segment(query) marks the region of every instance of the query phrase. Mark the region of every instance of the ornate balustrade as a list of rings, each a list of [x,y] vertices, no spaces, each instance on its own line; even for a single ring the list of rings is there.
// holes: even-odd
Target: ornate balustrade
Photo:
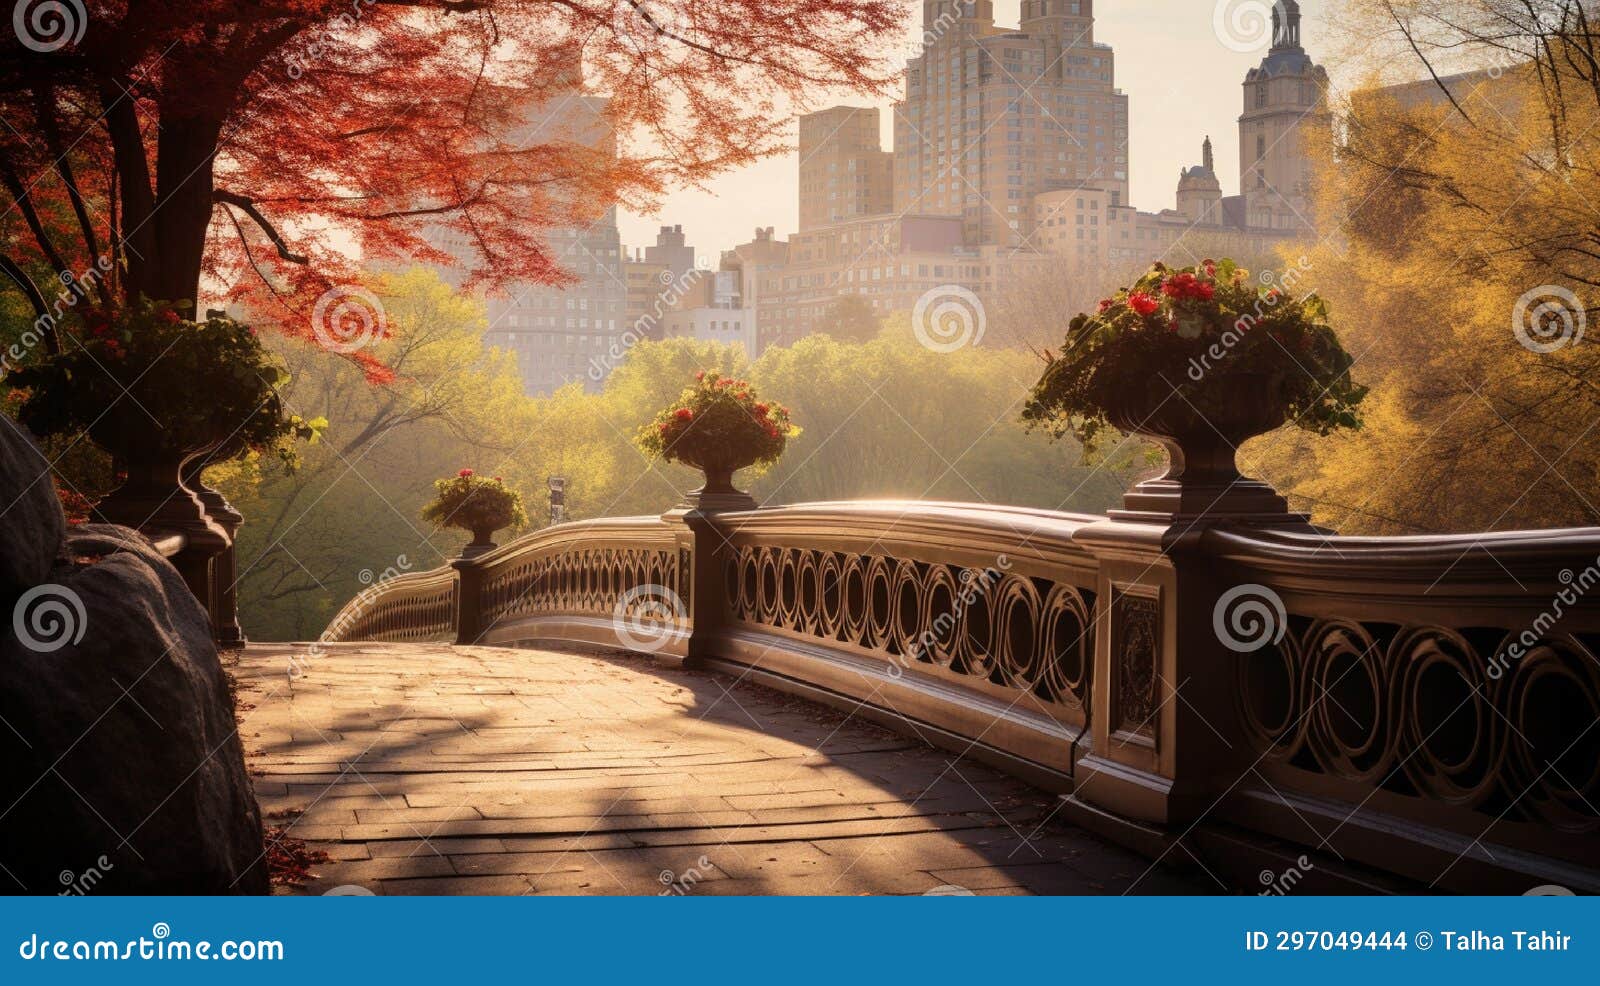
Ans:
[[[513,645],[537,642],[641,646],[679,659],[686,654],[692,596],[686,580],[692,557],[688,535],[656,516],[579,522],[546,529],[469,561],[458,562],[463,584],[478,601],[477,612],[465,615],[458,630],[461,642]]]
[[[1047,785],[1070,790],[1073,754],[1084,737],[1093,667],[1097,562],[1072,539],[1079,529],[1105,518],[922,501],[812,504],[714,515],[721,562],[721,592],[726,610],[712,662],[752,669],[759,676],[804,685],[887,714],[892,721],[915,724],[923,738],[1020,768]]]
[[[392,578],[376,580],[342,608],[321,637],[326,642],[360,641],[413,642],[455,640],[459,603],[459,581],[454,569],[444,568],[428,572],[400,574]]]
[[[850,501],[730,511],[684,507],[664,515],[559,525],[450,567],[375,584],[340,612],[326,640],[424,640],[517,646],[578,644],[625,649],[726,671],[834,704],[961,753],[987,760],[1064,794],[1066,816],[1160,855],[1178,843],[1197,857],[1253,840],[1312,855],[1358,882],[1380,871],[1448,889],[1519,893],[1544,883],[1600,892],[1600,529],[1434,538],[1360,539],[1324,535],[1291,514],[1264,518],[1251,500],[1252,514],[1205,519],[1120,511],[1104,517],[966,504]]]
[[[1282,602],[1281,633],[1236,656],[1232,679],[1238,724],[1252,764],[1221,814],[1346,856],[1371,857],[1385,868],[1430,882],[1448,867],[1447,884],[1526,891],[1552,858],[1591,870],[1600,867],[1600,601],[1588,595],[1600,592],[1600,530],[1551,531],[1454,537],[1369,539],[1218,529],[1207,533],[1208,546],[1227,567],[1229,582],[1271,590],[1238,594]],[[1378,836],[1409,827],[1428,831],[1418,847]]]

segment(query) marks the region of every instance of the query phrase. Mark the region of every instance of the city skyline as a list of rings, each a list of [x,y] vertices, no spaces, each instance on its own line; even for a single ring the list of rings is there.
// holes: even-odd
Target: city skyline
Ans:
[[[1238,194],[1239,152],[1236,139],[1243,78],[1268,53],[1270,31],[1262,31],[1259,38],[1232,34],[1220,41],[1215,30],[1216,5],[1165,0],[1102,0],[1094,6],[1096,40],[1111,46],[1117,54],[1115,87],[1127,94],[1129,107],[1130,202],[1151,211],[1175,207],[1174,189],[1181,170],[1197,163],[1200,144],[1208,135],[1214,143],[1224,195]],[[630,251],[653,243],[660,225],[682,225],[701,259],[714,266],[723,251],[748,241],[754,228],[772,226],[781,238],[800,230],[798,202],[800,154],[797,150],[718,177],[709,191],[677,190],[663,197],[660,212],[648,214],[619,210],[618,219],[623,245]],[[1307,48],[1320,63],[1335,45],[1330,15],[1335,0],[1301,0]],[[893,104],[905,96],[903,85],[896,85],[893,96],[882,100],[842,99],[820,102],[814,111],[837,105],[880,107],[883,148],[893,147]],[[904,53],[897,56],[896,68],[902,70],[922,32],[920,4],[908,21]],[[1020,22],[1021,0],[994,0],[996,23],[1012,28]],[[1220,7],[1224,17],[1250,5],[1234,0]],[[1185,67],[1181,79],[1165,71],[1172,64]],[[750,202],[762,202],[761,215],[751,216]]]

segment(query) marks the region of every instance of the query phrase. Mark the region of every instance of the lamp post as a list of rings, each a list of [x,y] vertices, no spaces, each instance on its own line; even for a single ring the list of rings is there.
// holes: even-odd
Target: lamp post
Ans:
[[[565,477],[553,476],[547,479],[547,484],[549,491],[549,513],[551,526],[564,523],[565,511],[565,493],[567,481]]]

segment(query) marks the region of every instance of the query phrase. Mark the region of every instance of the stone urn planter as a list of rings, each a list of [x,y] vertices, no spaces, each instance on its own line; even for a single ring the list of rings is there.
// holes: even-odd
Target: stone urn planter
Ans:
[[[704,477],[702,485],[686,494],[683,507],[704,513],[756,509],[756,500],[732,484],[735,472],[757,464],[776,462],[786,448],[788,440],[800,433],[782,404],[761,399],[747,381],[700,372],[693,385],[640,430],[634,442],[646,454],[699,469]]]
[[[1235,453],[1244,442],[1290,423],[1317,436],[1360,427],[1359,407],[1367,391],[1350,377],[1354,361],[1329,323],[1327,306],[1312,292],[1295,297],[1298,270],[1260,279],[1226,258],[1177,270],[1158,263],[1137,280],[1073,319],[1058,350],[1045,352],[1045,368],[1023,409],[1023,420],[1055,437],[1075,439],[1088,455],[1119,441],[1118,433],[1151,439],[1167,451],[1170,465],[1163,475],[1137,484],[1124,498],[1125,510],[1110,512],[1113,519],[1193,527],[1200,521],[1306,525],[1306,516],[1288,513],[1287,502],[1266,484],[1239,474]]]
[[[1285,522],[1304,523],[1304,516],[1288,514],[1287,502],[1268,485],[1240,474],[1236,460],[1237,449],[1250,439],[1275,431],[1287,422],[1288,406],[1282,373],[1245,373],[1217,379],[1186,393],[1156,380],[1147,388],[1129,388],[1108,404],[1107,419],[1120,431],[1149,439],[1162,446],[1168,454],[1168,467],[1161,476],[1138,483],[1124,498],[1125,513],[1171,515],[1249,515],[1256,521],[1281,516]]]
[[[463,548],[461,558],[466,561],[495,550],[494,534],[499,530],[525,526],[528,522],[520,494],[508,487],[500,477],[486,478],[478,476],[470,469],[462,469],[455,477],[435,481],[436,497],[422,510],[422,518],[440,527],[450,527],[471,532],[472,540]]]

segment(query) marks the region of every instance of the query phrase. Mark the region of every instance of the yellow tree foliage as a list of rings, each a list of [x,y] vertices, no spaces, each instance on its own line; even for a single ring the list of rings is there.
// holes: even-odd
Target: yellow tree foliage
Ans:
[[[1319,226],[1330,233],[1312,253],[1304,284],[1324,296],[1356,362],[1355,374],[1372,388],[1362,434],[1308,443],[1282,432],[1250,448],[1246,459],[1313,509],[1319,521],[1344,531],[1403,533],[1600,524],[1595,478],[1600,468],[1600,327],[1590,325],[1600,296],[1600,35],[1577,2],[1526,4],[1519,0],[1347,0],[1348,13],[1374,61],[1408,69],[1422,83],[1398,89],[1379,89],[1377,73],[1341,107],[1345,122],[1335,146],[1318,148]]]

